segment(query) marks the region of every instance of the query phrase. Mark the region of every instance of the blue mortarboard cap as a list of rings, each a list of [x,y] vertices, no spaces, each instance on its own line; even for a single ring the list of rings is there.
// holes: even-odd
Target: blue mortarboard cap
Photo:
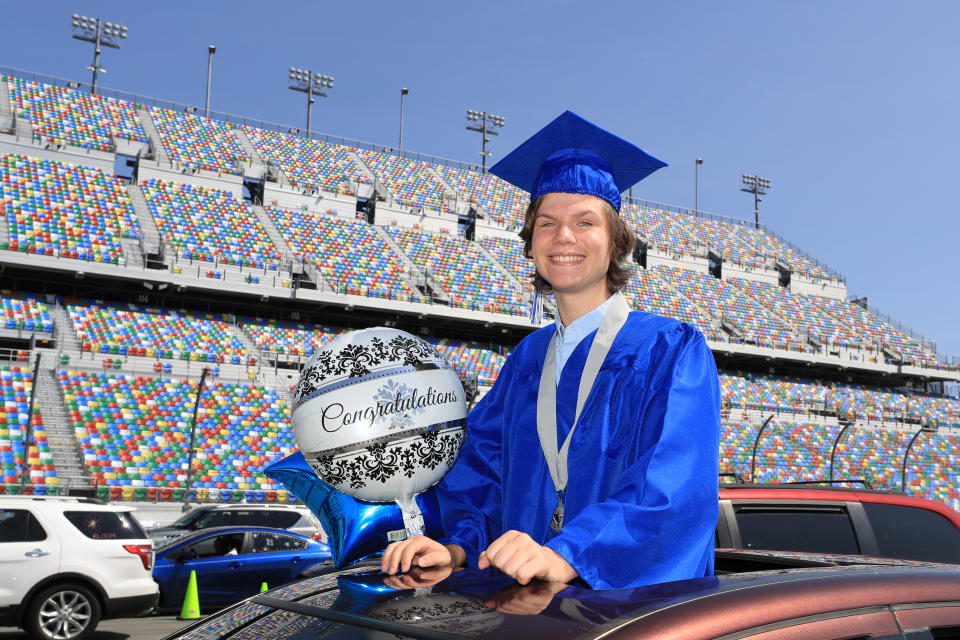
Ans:
[[[608,201],[619,212],[621,193],[653,172],[667,165],[631,143],[601,128],[570,111],[566,111],[523,143],[491,168],[489,172],[532,194],[531,201],[547,193],[577,193],[593,195]]]

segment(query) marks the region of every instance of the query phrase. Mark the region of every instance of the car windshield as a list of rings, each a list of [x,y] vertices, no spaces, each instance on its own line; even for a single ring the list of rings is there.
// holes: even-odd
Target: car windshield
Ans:
[[[206,511],[202,510],[193,510],[184,514],[168,526],[172,528],[179,528],[184,529],[189,528],[192,523]]]

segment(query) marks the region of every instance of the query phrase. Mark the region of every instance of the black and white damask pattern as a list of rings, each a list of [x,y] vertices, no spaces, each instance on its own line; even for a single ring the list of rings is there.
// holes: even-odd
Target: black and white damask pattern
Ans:
[[[332,454],[319,456],[310,464],[322,480],[335,487],[347,484],[354,490],[362,489],[369,483],[379,482],[384,484],[399,473],[410,479],[420,469],[435,469],[443,463],[449,469],[453,464],[460,450],[465,435],[461,430],[441,435],[438,431],[425,431],[420,439],[401,445],[392,446],[388,443],[378,443],[365,448],[366,453],[354,457],[335,460]]]
[[[371,368],[386,363],[396,363],[406,366],[420,366],[424,361],[445,362],[444,358],[434,346],[415,336],[395,335],[386,342],[377,337],[372,338],[368,344],[349,344],[340,349],[322,350],[302,372],[295,391],[295,398],[303,398],[319,388],[329,377],[347,374],[348,378],[359,377],[370,373]]]

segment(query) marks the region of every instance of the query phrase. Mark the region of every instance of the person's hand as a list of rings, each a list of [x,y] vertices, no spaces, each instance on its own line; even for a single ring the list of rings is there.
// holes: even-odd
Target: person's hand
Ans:
[[[402,575],[390,575],[383,579],[383,584],[388,587],[399,590],[414,589],[432,586],[447,578],[455,569],[449,566],[423,568],[413,567],[407,572]]]
[[[538,614],[549,605],[555,594],[567,588],[567,584],[552,582],[535,582],[527,585],[514,585],[485,602],[485,606],[500,612],[521,615],[534,615]]]
[[[455,567],[454,555],[449,548],[425,536],[415,536],[401,541],[392,543],[386,547],[381,563],[381,570],[391,575],[397,574],[398,569],[405,574],[413,566],[422,568],[435,567]]]
[[[552,582],[567,583],[577,578],[578,574],[567,561],[551,549],[535,542],[529,535],[512,529],[501,536],[487,547],[479,556],[478,568],[483,569],[493,567],[517,580],[521,584],[526,584],[534,578]]]

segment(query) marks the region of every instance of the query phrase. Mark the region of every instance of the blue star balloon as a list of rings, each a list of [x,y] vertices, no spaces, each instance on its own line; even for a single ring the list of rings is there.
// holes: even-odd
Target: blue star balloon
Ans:
[[[396,531],[405,536],[405,526],[400,508],[395,504],[376,504],[363,502],[333,488],[318,477],[307,463],[302,453],[298,451],[265,467],[263,474],[281,483],[301,499],[319,519],[327,535],[335,567],[340,568],[382,551],[391,540],[388,535]],[[434,489],[430,489],[416,496],[415,500],[423,515],[426,536],[436,538],[442,536],[438,504]]]

